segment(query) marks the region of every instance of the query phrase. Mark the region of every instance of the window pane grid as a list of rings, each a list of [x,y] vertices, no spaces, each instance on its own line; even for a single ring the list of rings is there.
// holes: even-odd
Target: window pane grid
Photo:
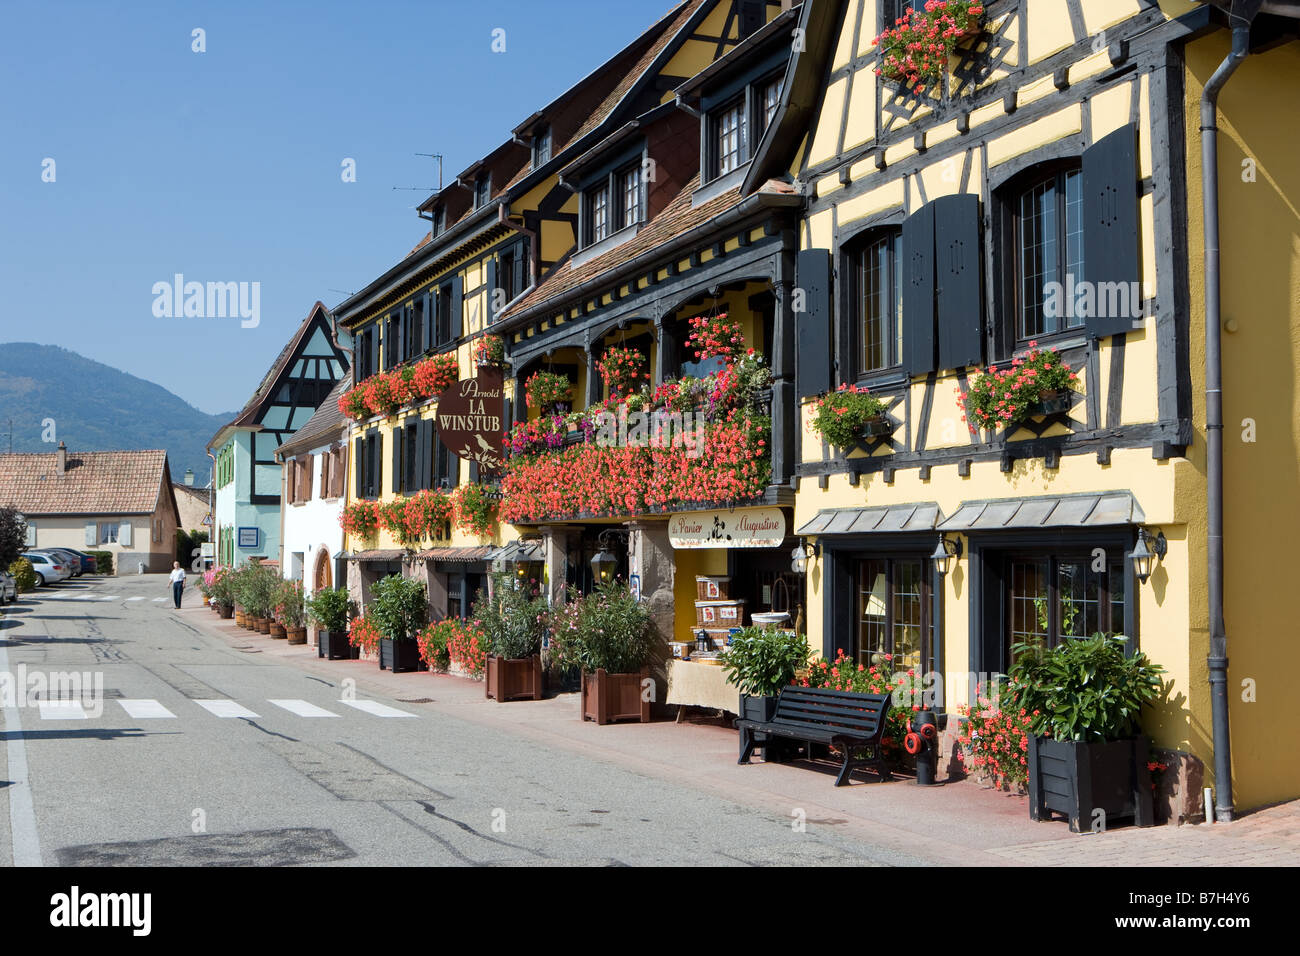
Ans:
[[[592,242],[597,242],[606,238],[609,234],[609,195],[607,186],[594,191],[591,198],[592,212]]]
[[[716,140],[718,175],[723,175],[739,167],[743,134],[744,111],[741,104],[737,103],[721,112],[718,119]]]
[[[639,167],[633,167],[623,175],[623,220],[622,225],[626,227],[637,223],[641,220],[641,190],[640,171]]]
[[[856,297],[859,374],[893,367],[901,361],[902,331],[900,323],[902,291],[898,278],[901,274],[901,243],[896,235],[885,235],[863,247],[856,253],[852,264],[857,285]]]

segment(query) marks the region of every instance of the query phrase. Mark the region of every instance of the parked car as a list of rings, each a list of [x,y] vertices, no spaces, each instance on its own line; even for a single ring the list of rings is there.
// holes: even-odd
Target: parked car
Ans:
[[[66,559],[59,557],[52,553],[40,551],[28,551],[23,554],[32,564],[36,577],[38,587],[60,582],[68,579],[73,575]]]
[[[50,548],[44,549],[47,553],[63,559],[70,571],[72,577],[80,577],[84,572],[84,566],[79,554],[67,548]]]
[[[80,561],[81,568],[83,573],[96,573],[97,569],[97,559],[93,556],[83,551],[69,548],[60,548],[59,550],[78,557]]]
[[[16,603],[18,596],[16,582],[13,576],[6,571],[0,571],[0,604],[12,603]]]

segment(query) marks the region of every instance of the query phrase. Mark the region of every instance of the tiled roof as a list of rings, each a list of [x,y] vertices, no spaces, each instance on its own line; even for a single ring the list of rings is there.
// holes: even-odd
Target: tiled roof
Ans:
[[[663,30],[632,69],[579,128],[569,142],[575,142],[599,126],[619,104],[692,16],[709,0],[688,0],[681,7],[676,17],[668,27]]]
[[[604,254],[575,267],[567,263],[558,267],[530,294],[501,316],[500,320],[505,321],[515,314],[552,299],[560,297],[565,292],[602,273],[612,269],[710,219],[738,204],[742,199],[738,188],[727,191],[696,207],[692,207],[692,194],[698,183],[698,175],[693,177],[656,217],[633,238]]]
[[[58,515],[152,514],[158,506],[160,491],[164,484],[170,489],[166,452],[162,450],[67,453],[65,474],[56,473],[56,453],[18,454],[0,455],[0,505],[12,507],[26,515]]]
[[[344,419],[337,402],[351,386],[351,375],[344,374],[313,414],[294,434],[291,439],[280,446],[276,451],[283,455],[290,455],[338,440]]]
[[[489,546],[474,546],[472,547],[450,547],[432,548],[418,552],[415,556],[420,559],[455,562],[474,562],[486,560],[493,548]]]
[[[183,483],[172,482],[173,493],[182,493],[199,500],[206,506],[209,499],[209,490],[205,487],[186,485]]]

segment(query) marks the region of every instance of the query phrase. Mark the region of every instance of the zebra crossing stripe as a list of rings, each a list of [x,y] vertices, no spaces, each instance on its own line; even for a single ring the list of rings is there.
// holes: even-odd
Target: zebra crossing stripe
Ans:
[[[270,699],[267,701],[298,716],[307,717],[336,717],[340,716],[301,699]]]
[[[418,715],[403,711],[373,700],[344,699],[339,701],[339,703],[378,717],[395,718],[399,717],[414,718]]]
[[[58,700],[54,701],[37,701],[42,720],[79,719],[87,719],[87,714],[79,701],[65,700]]]
[[[117,701],[131,718],[138,719],[174,718],[177,716],[156,700],[148,699],[120,699]]]
[[[140,601],[144,599],[142,596],[135,596],[125,599],[129,602],[136,601]]]
[[[231,700],[225,699],[217,699],[213,700],[193,700],[194,703],[220,718],[256,718],[260,715]]]
[[[152,598],[153,603],[160,603],[164,602],[169,599],[162,597],[158,597],[153,599]]]

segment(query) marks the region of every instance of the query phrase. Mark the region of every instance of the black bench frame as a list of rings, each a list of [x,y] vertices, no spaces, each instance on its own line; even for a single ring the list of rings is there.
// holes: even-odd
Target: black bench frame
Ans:
[[[891,700],[889,695],[863,694],[826,688],[807,688],[790,685],[781,690],[771,721],[737,719],[735,725],[740,733],[740,764],[748,764],[755,749],[761,747],[765,761],[771,759],[770,752],[779,737],[805,743],[811,758],[813,743],[832,745],[845,755],[835,785],[847,785],[852,770],[859,765],[872,764],[883,781],[893,778],[886,765],[881,745]],[[854,751],[869,750],[872,756],[865,760],[854,760]]]

